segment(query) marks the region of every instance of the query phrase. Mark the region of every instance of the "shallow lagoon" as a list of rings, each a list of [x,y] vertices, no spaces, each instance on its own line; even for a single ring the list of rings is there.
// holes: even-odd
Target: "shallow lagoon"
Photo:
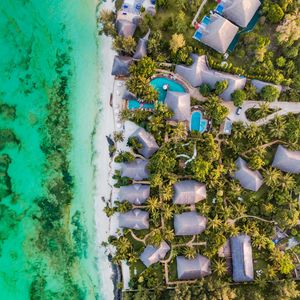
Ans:
[[[0,102],[16,106],[16,120],[8,120],[0,117],[0,128],[8,128],[14,131],[21,144],[6,146],[0,153],[7,154],[12,158],[8,171],[11,181],[13,194],[1,200],[2,206],[0,232],[0,299],[29,299],[31,281],[39,274],[47,274],[46,289],[53,293],[64,288],[61,284],[59,275],[53,273],[51,262],[41,255],[35,247],[37,219],[33,218],[37,210],[34,200],[45,195],[43,183],[51,173],[51,169],[45,169],[45,156],[41,148],[45,125],[49,95],[53,84],[59,76],[57,72],[57,53],[66,53],[71,61],[64,71],[70,82],[70,115],[72,127],[73,143],[72,151],[69,155],[74,183],[75,197],[72,203],[70,218],[77,210],[81,212],[81,225],[87,236],[88,247],[83,250],[86,254],[79,262],[76,269],[69,270],[70,275],[83,291],[87,299],[97,299],[98,283],[94,260],[95,255],[94,238],[94,213],[92,199],[93,172],[91,164],[91,138],[96,111],[97,53],[95,38],[95,21],[94,16],[95,4],[93,0],[64,1],[58,0],[31,1],[17,0],[5,0],[0,2],[0,65],[1,78],[0,85]],[[71,233],[73,226],[69,225]]]

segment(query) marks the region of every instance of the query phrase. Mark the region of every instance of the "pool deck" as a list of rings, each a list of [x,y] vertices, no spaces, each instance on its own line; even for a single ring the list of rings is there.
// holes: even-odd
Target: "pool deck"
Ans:
[[[184,88],[185,88],[192,98],[194,98],[202,102],[206,101],[206,98],[201,95],[198,89],[193,87],[182,77],[181,76],[170,71],[165,70],[161,69],[157,69],[157,71],[158,73],[167,75],[172,76],[168,78],[178,81],[181,85],[182,84]]]

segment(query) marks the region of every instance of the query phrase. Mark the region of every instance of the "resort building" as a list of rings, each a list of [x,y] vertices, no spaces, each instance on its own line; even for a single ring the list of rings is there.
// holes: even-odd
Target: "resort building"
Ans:
[[[119,227],[124,228],[128,228],[138,230],[148,229],[149,227],[149,213],[145,211],[139,209],[135,209],[124,213],[120,213],[119,216]]]
[[[126,38],[134,35],[137,25],[131,21],[129,21],[125,19],[120,19],[119,17],[116,22],[116,26],[118,34],[118,35],[122,36]]]
[[[195,259],[187,259],[183,256],[178,256],[176,257],[177,269],[177,275],[178,279],[183,280],[187,280],[198,279],[207,276],[211,274],[211,264],[209,259],[201,255],[197,255]]]
[[[247,26],[254,16],[259,7],[260,7],[261,3],[259,0],[221,0],[218,5],[215,11],[220,14],[227,19],[231,21],[237,25],[241,27],[247,27]]]
[[[195,212],[186,212],[184,213],[175,215],[174,218],[174,223],[175,235],[179,236],[200,234],[202,232],[206,229],[207,222],[206,218],[200,215]]]
[[[149,197],[150,193],[150,186],[148,185],[137,184],[134,184],[126,186],[121,186],[119,191],[118,200],[121,202],[127,201],[126,200],[135,205],[140,205],[144,203]]]
[[[133,56],[134,59],[140,59],[147,55],[147,45],[150,33],[150,29],[147,34],[142,38],[140,38],[137,45],[136,50]]]
[[[240,89],[244,89],[246,82],[246,78],[239,76],[217,71],[210,69],[207,63],[206,55],[199,56],[195,54],[192,54],[193,64],[190,66],[181,65],[177,65],[175,70],[177,74],[178,74],[190,83],[194,87],[198,87],[202,84],[209,84],[213,89],[217,82],[226,80],[228,82],[228,86],[226,90],[220,95],[223,99],[227,101],[231,100],[231,94],[236,90]]]
[[[136,159],[132,162],[124,163],[122,165],[121,172],[121,176],[123,177],[127,177],[131,178],[135,180],[141,180],[146,179],[149,177],[149,173],[147,168],[148,162],[148,160]]]
[[[239,181],[240,185],[245,189],[247,189],[253,191],[258,191],[261,186],[262,186],[263,182],[263,178],[261,174],[257,171],[254,171],[250,169],[247,165],[247,164],[243,159],[239,157],[235,162],[236,170],[234,174],[234,178]]]
[[[179,122],[185,121],[189,121],[191,115],[190,96],[188,93],[180,92],[168,91],[165,100],[166,105],[172,110],[174,114],[171,120]]]
[[[198,182],[194,180],[186,180],[184,181],[180,181],[174,184],[174,192],[173,203],[176,204],[193,204],[205,199],[206,197],[206,188],[205,184]]]
[[[281,170],[285,172],[296,174],[300,174],[300,151],[292,151],[287,149],[281,145],[277,146],[277,150],[273,161],[272,166]]]
[[[231,253],[232,257],[233,276],[233,280],[236,282],[252,281],[254,278],[252,254],[251,240],[248,235],[243,234],[235,237],[230,238]]]
[[[237,33],[239,29],[236,25],[233,24],[229,21],[218,14],[214,13],[209,16],[205,16],[202,20],[200,24],[198,24],[197,29],[193,37],[193,38],[206,45],[212,48],[222,54],[226,53],[227,50]]]
[[[143,252],[140,256],[140,258],[143,263],[146,267],[148,267],[153,264],[158,262],[161,260],[163,260],[170,249],[170,246],[164,241],[162,241],[159,247],[155,247],[151,245],[149,245],[145,248]]]
[[[271,83],[258,80],[254,79],[255,80],[251,80],[251,84],[255,87],[257,92],[259,93],[262,89],[263,87],[268,86],[272,86],[277,88],[280,93],[282,91],[282,87],[280,85],[276,85]]]
[[[134,60],[130,57],[124,56],[115,56],[114,59],[112,70],[111,74],[119,77],[129,76],[129,68],[133,61]]]
[[[140,154],[147,158],[151,157],[159,148],[153,136],[143,128],[140,127],[140,128],[135,131],[131,136],[137,138],[138,141],[142,146],[138,151]]]

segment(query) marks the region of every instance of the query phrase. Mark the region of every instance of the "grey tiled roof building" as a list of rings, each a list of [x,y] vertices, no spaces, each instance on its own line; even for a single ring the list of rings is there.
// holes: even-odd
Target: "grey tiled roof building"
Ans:
[[[176,204],[193,204],[198,202],[206,198],[206,188],[205,184],[199,182],[194,180],[183,180],[185,181],[180,181],[174,184],[174,192],[173,203]]]
[[[149,227],[149,213],[145,211],[138,209],[134,209],[124,213],[120,213],[119,216],[119,226],[122,228],[128,228],[138,230],[148,229]]]
[[[242,234],[235,237],[230,238],[231,254],[232,258],[233,272],[233,280],[236,282],[252,281],[254,278],[253,264],[252,257],[252,253],[251,240],[249,236],[244,234]]]
[[[209,259],[201,255],[197,255],[195,259],[187,259],[183,256],[179,256],[176,258],[177,266],[177,273],[178,279],[183,280],[189,280],[201,278],[207,276],[211,274],[211,264]]]
[[[199,234],[205,230],[207,222],[207,219],[204,217],[195,212],[185,212],[181,214],[176,214],[174,217],[174,223],[175,235],[181,236],[186,235],[194,235]]]

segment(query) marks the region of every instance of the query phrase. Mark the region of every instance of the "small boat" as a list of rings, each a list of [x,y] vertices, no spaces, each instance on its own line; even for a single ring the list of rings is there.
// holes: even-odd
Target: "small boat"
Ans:
[[[110,97],[110,105],[112,108],[113,100],[113,94],[111,92]]]
[[[111,137],[110,136],[106,136],[107,141],[110,146],[113,146],[115,144]]]

